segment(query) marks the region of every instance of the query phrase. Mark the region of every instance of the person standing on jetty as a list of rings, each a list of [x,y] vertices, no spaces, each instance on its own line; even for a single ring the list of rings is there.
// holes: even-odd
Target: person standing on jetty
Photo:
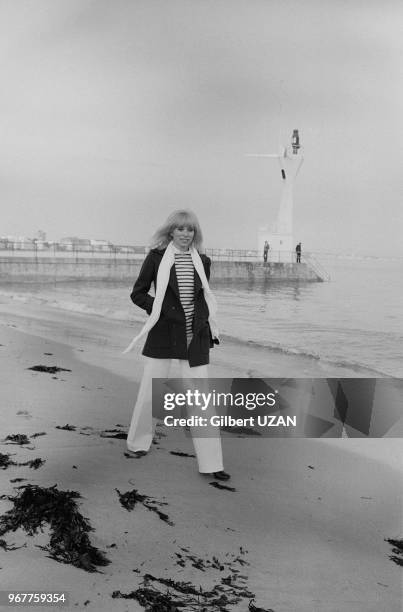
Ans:
[[[263,255],[264,262],[267,262],[268,257],[268,253],[270,248],[268,241],[266,240],[264,244]]]
[[[297,263],[301,263],[301,258],[302,246],[300,241],[296,246],[296,250],[295,248],[296,254],[296,261]]]
[[[124,352],[129,352],[140,338],[148,334],[142,353],[145,358],[144,370],[127,438],[128,455],[138,457],[147,453],[152,443],[155,421],[152,417],[152,378],[168,378],[173,358],[179,360],[182,378],[208,378],[209,349],[220,342],[215,315],[217,307],[215,298],[209,286],[211,260],[203,254],[198,254],[202,249],[202,232],[196,215],[191,210],[177,210],[172,213],[152,237],[151,248],[143,264],[131,294],[132,302],[149,313],[149,318],[141,331],[133,340]],[[231,477],[223,469],[221,438],[215,432],[215,437],[192,437],[200,472],[211,474],[219,480],[227,480]],[[148,293],[153,283],[155,290],[155,298]]]

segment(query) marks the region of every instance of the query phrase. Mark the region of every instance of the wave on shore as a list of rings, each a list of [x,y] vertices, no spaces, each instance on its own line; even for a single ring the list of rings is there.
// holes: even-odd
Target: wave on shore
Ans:
[[[259,342],[252,340],[245,340],[223,333],[222,338],[234,344],[237,344],[241,347],[246,345],[251,346],[257,349],[268,350],[274,353],[299,357],[323,363],[336,368],[345,368],[354,371],[358,374],[366,374],[371,377],[375,376],[380,377],[394,377],[389,374],[379,369],[372,368],[364,364],[350,360],[333,360],[322,356],[316,353],[294,347],[287,347],[277,343],[263,342]]]
[[[64,296],[56,297],[54,292],[22,293],[11,293],[7,291],[0,291],[0,298],[8,298],[19,303],[34,304],[84,315],[97,317],[134,324],[142,324],[145,320],[144,314],[140,311],[136,311],[129,302],[126,308],[115,308],[106,300],[100,301],[97,305],[89,304],[89,300],[85,296],[85,292],[79,294],[77,300],[68,299]],[[305,359],[314,362],[319,362],[325,366],[327,371],[344,369],[358,375],[373,377],[395,377],[391,374],[363,363],[349,359],[332,359],[314,351],[293,346],[286,346],[277,342],[264,340],[260,341],[240,337],[224,331],[221,335],[222,340],[242,348],[247,346],[257,350],[268,351],[282,355]]]

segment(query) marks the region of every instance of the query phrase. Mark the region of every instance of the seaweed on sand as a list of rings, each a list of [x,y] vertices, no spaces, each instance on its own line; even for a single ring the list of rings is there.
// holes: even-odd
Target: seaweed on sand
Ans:
[[[126,594],[116,591],[112,592],[112,598],[136,599],[145,608],[146,612],[178,612],[182,609],[188,612],[228,612],[227,606],[240,603],[243,597],[249,598],[254,595],[249,593],[242,594],[238,593],[234,589],[216,585],[211,590],[206,590],[201,587],[197,587],[190,582],[180,582],[172,579],[158,578],[145,573],[143,586]],[[274,612],[272,611],[264,611],[260,608],[248,608],[254,612]]]
[[[210,481],[209,485],[214,487],[218,489],[227,490],[232,492],[236,492],[236,488],[228,486],[229,485],[224,485],[215,481],[211,482]]]
[[[71,369],[62,368],[57,366],[36,365],[28,368],[27,369],[40,372],[44,372],[54,374],[61,371],[71,372]]]
[[[127,510],[132,511],[138,502],[142,504],[146,508],[156,513],[159,517],[162,520],[171,526],[175,525],[169,518],[167,514],[159,510],[157,506],[166,505],[168,504],[165,502],[159,502],[146,495],[141,494],[140,495],[136,489],[122,493],[118,489],[114,489],[117,491],[121,505]]]
[[[166,593],[149,586],[145,586],[125,594],[115,590],[112,594],[112,598],[134,599],[145,608],[145,612],[178,612],[183,609],[187,612],[205,612],[210,611],[229,612],[225,606],[230,603],[238,603],[239,599],[230,602],[224,594],[214,600],[206,601],[205,598],[209,595],[205,592],[201,591],[196,595],[189,595],[174,593],[170,592],[168,588]]]
[[[113,598],[133,599],[139,602],[145,608],[146,612],[178,612],[182,610],[189,612],[230,612],[228,607],[249,600],[249,612],[275,612],[271,610],[259,608],[254,605],[255,595],[245,587],[244,580],[248,581],[248,576],[241,575],[234,566],[241,556],[245,556],[248,552],[241,546],[238,553],[225,553],[228,560],[220,562],[218,558],[214,556],[210,559],[197,558],[205,568],[211,568],[214,574],[220,578],[209,588],[204,588],[189,581],[178,581],[171,578],[156,577],[148,573],[144,574],[142,583],[139,588],[126,594],[116,590],[112,594]],[[197,559],[188,548],[179,547],[191,560]],[[221,571],[230,569],[228,576],[222,577]],[[182,557],[181,554],[176,553],[176,556]],[[246,560],[245,564],[250,565]]]
[[[29,444],[30,442],[29,438],[24,434],[10,434],[4,439],[12,443],[19,444],[17,445],[22,445]]]
[[[197,588],[189,582],[179,581],[174,581],[173,579],[157,578],[150,574],[144,574],[144,581],[147,582],[153,581],[175,589],[177,591],[184,594],[188,594],[198,596],[200,593],[200,589]]]
[[[36,459],[28,461],[28,462],[21,463],[17,463],[16,465],[23,466],[27,466],[35,470],[43,466],[46,460],[44,460],[40,458],[36,458]]]
[[[112,594],[112,598],[132,599],[137,600],[139,604],[145,607],[146,612],[177,612],[179,608],[184,608],[185,604],[169,595],[148,587],[140,588],[127,594],[122,593],[119,591],[114,591]]]
[[[403,540],[393,539],[387,539],[386,541],[391,545],[393,546],[392,551],[394,554],[389,556],[389,558],[395,562],[397,564],[403,566]]]
[[[37,469],[42,466],[45,462],[45,460],[38,458],[22,463],[11,460],[9,454],[4,454],[0,453],[0,469],[6,469],[10,466],[29,466],[30,468]]]
[[[11,465],[16,465],[16,463],[10,459],[10,455],[8,454],[7,454],[0,453],[0,468],[2,469],[6,469]]]
[[[104,566],[110,563],[102,551],[91,545],[88,533],[94,530],[87,519],[80,514],[75,500],[81,497],[80,493],[73,491],[61,491],[57,489],[57,485],[47,488],[29,484],[21,486],[16,496],[5,496],[14,504],[13,508],[0,517],[0,537],[8,532],[22,528],[30,535],[34,535],[47,523],[50,528],[50,541],[48,546],[42,548],[48,552],[50,557],[60,562],[73,565],[89,572],[97,571],[96,566]]]
[[[249,565],[249,562],[241,557],[246,555],[247,551],[241,547],[239,549],[239,554],[232,554],[230,559],[221,562],[214,554],[211,558],[204,559],[192,553],[186,548],[180,547],[180,549],[184,554],[175,552],[176,564],[185,567],[188,560],[192,567],[204,572],[208,569],[212,569],[221,572],[226,570],[230,570],[231,574],[225,578],[221,578],[221,582],[235,587],[235,583],[241,580],[247,580],[248,577],[240,574],[238,569],[237,569],[234,564]],[[245,588],[242,586],[236,585],[236,588]],[[230,552],[225,555],[230,557]]]

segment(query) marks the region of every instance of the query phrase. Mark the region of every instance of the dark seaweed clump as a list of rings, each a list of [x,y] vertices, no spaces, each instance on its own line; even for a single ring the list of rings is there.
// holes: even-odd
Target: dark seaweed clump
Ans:
[[[394,554],[389,557],[392,560],[397,564],[403,566],[403,540],[391,539],[390,539],[385,540],[391,545],[393,546],[392,551]]]
[[[24,434],[9,434],[5,439],[5,440],[16,444],[21,445],[29,444],[30,442],[29,438]]]
[[[71,369],[62,368],[57,366],[36,365],[28,368],[27,369],[35,371],[49,373],[54,374],[61,371],[71,372]]]
[[[184,603],[169,594],[165,594],[152,588],[144,587],[145,588],[140,588],[127,594],[122,593],[119,591],[114,591],[112,594],[112,598],[134,599],[139,602],[140,605],[144,606],[146,612],[177,612],[179,608],[184,608]]]
[[[16,465],[16,463],[10,459],[10,455],[8,454],[4,454],[0,453],[0,468],[2,469],[6,469],[11,465]]]
[[[167,502],[161,502],[154,500],[149,496],[138,493],[138,490],[134,489],[125,493],[121,493],[118,489],[114,489],[117,491],[121,505],[128,511],[132,511],[137,503],[141,503],[144,507],[151,511],[155,512],[159,517],[162,520],[171,526],[175,525],[169,518],[167,514],[159,510],[157,506],[167,505]]]
[[[43,466],[45,462],[46,461],[40,458],[36,458],[36,459],[28,461],[29,462],[19,463],[15,465],[23,466],[27,466],[35,470]]]
[[[16,496],[6,496],[8,500],[13,502],[13,508],[0,517],[0,536],[12,531],[22,528],[30,535],[37,533],[47,523],[50,528],[50,541],[48,546],[42,548],[48,552],[50,557],[60,562],[73,565],[89,572],[97,571],[97,566],[104,566],[111,563],[100,550],[90,544],[88,533],[93,530],[88,520],[79,511],[75,500],[82,496],[76,491],[59,491],[56,485],[46,488],[29,484],[22,486]]]
[[[4,454],[0,453],[0,469],[6,469],[10,466],[29,466],[30,468],[37,469],[42,466],[45,462],[45,460],[38,458],[22,463],[11,460],[9,454]]]
[[[223,490],[227,490],[232,492],[236,492],[236,488],[228,486],[229,485],[224,485],[215,481],[211,482],[210,481],[209,485],[214,487],[215,488]]]
[[[194,555],[188,548],[179,547],[186,555],[175,554],[185,560],[185,557],[193,562],[197,561],[203,571],[209,567],[218,574],[219,578],[211,589],[205,589],[190,582],[178,581],[171,578],[156,577],[148,573],[144,574],[142,585],[137,589],[126,594],[116,590],[112,594],[112,598],[134,599],[145,607],[146,612],[178,612],[182,610],[189,612],[229,612],[229,607],[249,600],[248,612],[275,612],[271,609],[264,609],[254,605],[255,595],[247,587],[245,583],[248,579],[248,575],[242,575],[237,567],[238,563],[248,566],[248,561],[244,558],[248,551],[241,546],[238,553],[232,554],[226,552],[227,559],[221,561],[215,556],[210,559],[203,559]],[[229,572],[228,576],[221,576],[223,571]]]
[[[126,594],[116,591],[112,592],[112,598],[134,599],[144,607],[146,612],[179,612],[179,610],[186,610],[186,612],[229,612],[228,607],[239,603],[244,598],[250,598],[249,607],[250,612],[273,612],[273,610],[266,610],[253,605],[253,594],[247,591],[241,592],[228,586],[216,585],[210,590],[205,590],[188,582],[179,582],[172,579],[157,578],[149,574],[145,574],[143,586]]]
[[[190,562],[191,566],[203,572],[211,568],[221,572],[227,570],[231,571],[233,575],[237,574],[237,579],[247,579],[247,576],[240,575],[238,569],[236,569],[235,564],[239,563],[241,565],[250,565],[247,561],[240,556],[245,554],[244,550],[240,546],[240,555],[234,556],[231,560],[221,561],[214,555],[209,559],[204,559],[192,553],[187,549],[182,547],[179,549],[184,552],[182,553],[175,552],[176,563],[182,567],[186,567],[187,562]],[[222,580],[228,580],[228,578]]]

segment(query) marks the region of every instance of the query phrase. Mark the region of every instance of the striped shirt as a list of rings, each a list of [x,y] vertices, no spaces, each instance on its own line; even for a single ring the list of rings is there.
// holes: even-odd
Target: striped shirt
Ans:
[[[192,258],[190,252],[175,252],[175,268],[177,279],[181,304],[185,313],[186,323],[186,328],[187,344],[189,345],[192,338],[192,330],[194,311],[194,268]]]

